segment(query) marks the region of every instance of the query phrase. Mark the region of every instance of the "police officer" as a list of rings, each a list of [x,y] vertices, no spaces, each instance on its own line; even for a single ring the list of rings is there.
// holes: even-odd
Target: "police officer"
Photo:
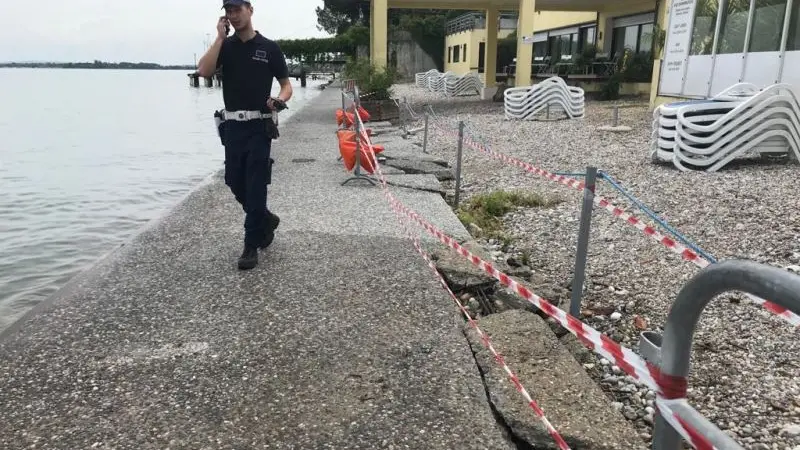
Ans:
[[[270,212],[267,207],[267,185],[271,183],[272,161],[270,157],[271,140],[277,137],[277,129],[271,115],[291,98],[292,92],[287,65],[283,54],[277,43],[263,36],[253,28],[251,20],[254,9],[248,0],[223,0],[224,15],[217,22],[217,39],[198,63],[199,76],[210,77],[221,67],[224,75],[223,96],[225,110],[220,113],[222,122],[219,128],[220,136],[225,149],[225,181],[245,212],[244,231],[244,249],[238,261],[239,270],[253,269],[258,264],[258,249],[264,249],[272,243],[279,220],[278,216]],[[278,81],[281,90],[276,98],[270,97],[274,77]],[[230,25],[236,31],[228,38]]]

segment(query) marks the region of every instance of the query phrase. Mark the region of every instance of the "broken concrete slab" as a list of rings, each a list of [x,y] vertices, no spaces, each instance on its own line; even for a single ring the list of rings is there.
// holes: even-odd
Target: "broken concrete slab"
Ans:
[[[429,154],[423,153],[421,148],[407,141],[400,139],[396,140],[375,141],[376,144],[383,145],[385,149],[385,156],[390,159],[413,159],[430,162],[445,168],[449,167],[448,161]]]
[[[414,175],[406,174],[400,175],[387,175],[386,178],[388,184],[394,186],[439,193],[443,195],[444,191],[440,183],[434,175],[430,174],[418,174]]]
[[[375,129],[378,128],[385,128],[396,127],[389,121],[370,121],[365,123],[366,127]]]
[[[542,318],[533,313],[522,310],[511,310],[481,318],[478,322],[480,328],[489,335],[495,348],[545,413],[546,417],[571,447],[587,450],[646,449],[647,445],[618,411],[614,410],[611,402],[570,353],[559,341]],[[536,449],[554,449],[558,448],[538,417],[508,379],[506,372],[497,364],[493,356],[484,346],[476,331],[467,325],[465,331],[482,372],[492,403],[515,437],[524,440]]]
[[[454,176],[452,170],[445,168],[438,164],[432,162],[419,159],[393,158],[389,159],[387,154],[387,159],[385,165],[399,169],[409,174],[434,174],[439,181],[453,180]]]
[[[479,289],[493,289],[497,282],[495,278],[478,268],[452,249],[448,247],[439,246],[429,251],[435,262],[436,267],[443,276],[453,292],[472,291]],[[476,241],[467,241],[461,245],[469,251],[479,257],[485,260],[490,259],[481,245]]]

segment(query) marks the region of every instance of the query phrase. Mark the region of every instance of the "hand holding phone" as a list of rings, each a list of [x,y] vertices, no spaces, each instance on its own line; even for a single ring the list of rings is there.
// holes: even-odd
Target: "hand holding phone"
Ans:
[[[230,23],[226,16],[221,16],[219,20],[217,25],[218,37],[225,39],[229,35],[230,31]]]
[[[287,104],[282,100],[278,98],[274,97],[270,97],[267,102],[267,105],[269,109],[279,112],[288,108]]]

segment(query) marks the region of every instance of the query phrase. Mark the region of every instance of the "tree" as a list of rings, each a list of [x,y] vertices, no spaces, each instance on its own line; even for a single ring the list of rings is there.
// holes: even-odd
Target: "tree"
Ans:
[[[315,11],[317,15],[318,29],[326,31],[330,34],[339,35],[346,32],[352,26],[358,24],[364,24],[365,18],[369,18],[370,2],[361,0],[323,0],[323,7],[317,7]]]

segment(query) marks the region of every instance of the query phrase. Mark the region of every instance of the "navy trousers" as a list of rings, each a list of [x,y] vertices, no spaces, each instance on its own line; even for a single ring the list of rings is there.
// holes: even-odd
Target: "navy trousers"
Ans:
[[[225,182],[243,208],[245,215],[244,228],[245,232],[244,243],[246,247],[257,247],[264,239],[267,223],[268,212],[267,205],[267,186],[271,183],[272,161],[270,157],[271,147],[271,140],[267,135],[265,120],[252,120],[243,122],[227,121],[222,124],[222,139],[225,149]]]

